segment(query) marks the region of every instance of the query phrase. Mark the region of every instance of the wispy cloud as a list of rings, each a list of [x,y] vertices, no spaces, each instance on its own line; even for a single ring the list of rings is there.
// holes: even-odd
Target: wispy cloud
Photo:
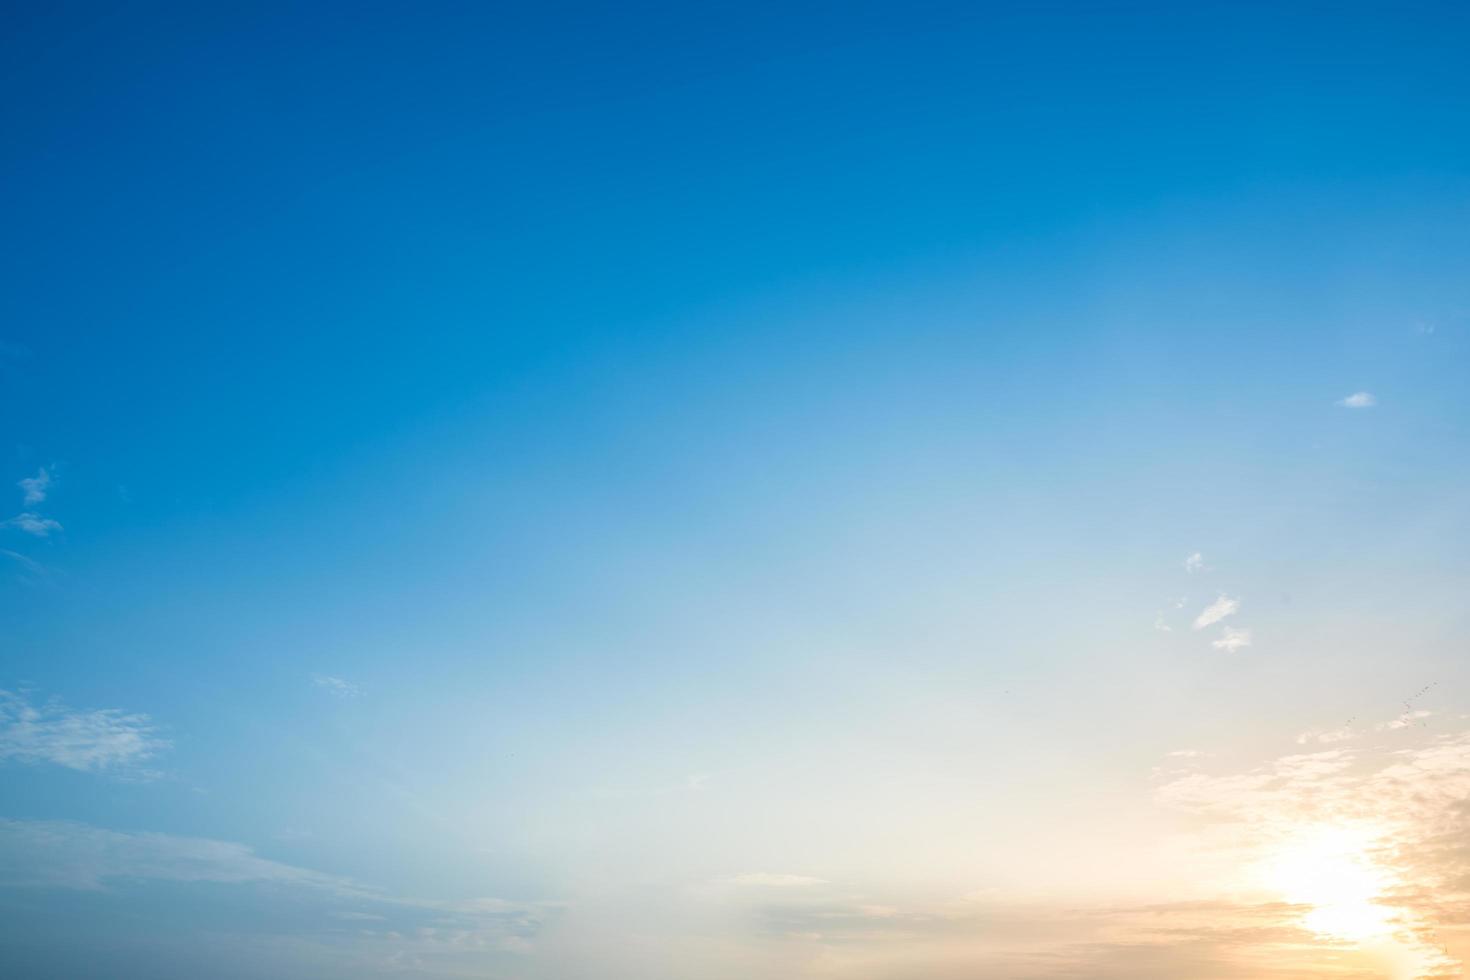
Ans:
[[[0,759],[29,764],[53,764],[80,771],[108,771],[146,775],[135,770],[138,764],[171,747],[171,743],[160,736],[148,715],[112,709],[76,710],[54,700],[37,705],[31,702],[26,694],[0,690]]]
[[[1349,395],[1337,401],[1336,405],[1346,408],[1355,409],[1371,408],[1377,405],[1377,398],[1371,393],[1364,391],[1360,391]]]
[[[1165,621],[1162,613],[1158,613],[1153,625],[1154,630],[1160,632],[1172,632],[1172,628]]]
[[[1240,607],[1240,601],[1222,594],[1217,599],[1203,610],[1196,618],[1193,623],[1193,630],[1201,630],[1222,620],[1236,613]]]
[[[360,686],[350,681],[339,677],[313,673],[311,677],[312,683],[316,686],[339,698],[350,699],[360,697],[363,693]]]
[[[1202,571],[1206,568],[1203,556],[1200,552],[1196,551],[1187,556],[1184,562],[1184,567],[1187,573],[1194,573]]]
[[[1216,649],[1222,650],[1228,653],[1233,653],[1252,645],[1252,635],[1250,629],[1239,629],[1227,626],[1223,628],[1220,637],[1212,641],[1211,645]]]
[[[495,898],[439,901],[397,896],[342,876],[319,872],[260,856],[244,844],[206,838],[111,830],[76,822],[0,819],[0,887],[20,888],[37,887],[113,893],[122,901],[143,882],[169,882],[184,886],[205,883],[237,887],[266,886],[259,899],[278,908],[285,896],[336,921],[382,922],[381,929],[357,933],[357,943],[382,951],[437,953],[525,952],[557,904],[542,902],[514,903]],[[218,891],[194,892],[200,901],[209,901]]]
[[[1422,726],[1427,719],[1433,716],[1433,712],[1425,710],[1408,711],[1399,717],[1379,726],[1380,730],[1391,731],[1412,727],[1417,724]]]
[[[46,499],[48,490],[52,481],[52,474],[47,468],[41,467],[35,477],[22,478],[17,485],[22,489],[24,497],[23,501],[26,506],[41,503]]]
[[[799,875],[761,872],[738,874],[719,879],[721,883],[744,887],[787,888],[799,888],[827,884],[824,879]]]
[[[1344,726],[1336,729],[1313,729],[1299,734],[1295,740],[1299,745],[1318,744],[1327,745],[1351,740],[1363,733],[1348,726]]]
[[[23,577],[34,579],[45,579],[48,575],[48,570],[40,563],[20,553],[7,549],[0,549],[0,554],[16,563],[24,573]]]
[[[62,524],[53,519],[44,517],[33,512],[24,512],[0,523],[0,528],[13,528],[38,537],[47,537],[54,531],[63,530]]]

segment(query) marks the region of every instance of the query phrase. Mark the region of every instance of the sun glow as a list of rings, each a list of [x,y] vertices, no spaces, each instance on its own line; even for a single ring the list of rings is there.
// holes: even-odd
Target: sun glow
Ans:
[[[1308,828],[1286,842],[1267,864],[1266,875],[1268,885],[1290,903],[1311,906],[1301,922],[1320,936],[1357,943],[1389,936],[1394,927],[1394,910],[1380,900],[1392,884],[1392,874],[1374,858],[1375,844],[1381,836],[1368,828],[1328,826]]]

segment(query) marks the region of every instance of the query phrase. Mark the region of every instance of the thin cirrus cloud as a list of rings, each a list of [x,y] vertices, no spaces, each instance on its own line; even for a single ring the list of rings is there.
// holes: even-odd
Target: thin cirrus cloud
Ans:
[[[113,830],[79,822],[0,819],[0,888],[47,888],[99,893],[96,900],[124,903],[139,889],[156,891],[159,882],[183,888],[200,903],[219,901],[221,885],[238,890],[227,901],[234,910],[251,895],[270,907],[279,907],[287,895],[301,910],[323,912],[330,920],[382,923],[382,928],[357,931],[349,948],[323,947],[323,953],[354,961],[362,955],[462,956],[466,950],[528,953],[547,918],[561,907],[553,902],[516,903],[490,897],[448,901],[395,895],[347,877],[315,871],[260,856],[244,844],[207,838]],[[133,925],[140,930],[148,928],[150,910],[144,905],[134,908]],[[172,934],[173,922],[155,919],[151,922]],[[340,929],[328,928],[340,940]],[[424,975],[449,975],[436,970]]]
[[[337,697],[345,699],[353,699],[361,696],[362,690],[360,686],[343,678],[330,675],[312,674],[311,679],[315,686]]]
[[[49,764],[84,772],[135,772],[138,765],[170,747],[172,743],[160,736],[148,715],[112,709],[77,710],[55,700],[35,705],[24,692],[0,691],[0,760],[33,765]]]
[[[1217,599],[1203,610],[1196,618],[1193,623],[1193,630],[1201,630],[1222,620],[1236,613],[1240,607],[1240,600],[1221,594]]]
[[[7,528],[13,528],[37,537],[47,537],[54,531],[63,530],[62,524],[53,519],[44,517],[33,512],[24,512],[0,523],[0,527]]]
[[[1377,398],[1371,393],[1364,391],[1359,391],[1340,399],[1335,403],[1340,407],[1355,409],[1364,409],[1373,407],[1377,405]]]
[[[52,479],[51,471],[42,466],[38,471],[36,476],[21,479],[17,484],[23,491],[25,506],[37,504],[45,501]]]

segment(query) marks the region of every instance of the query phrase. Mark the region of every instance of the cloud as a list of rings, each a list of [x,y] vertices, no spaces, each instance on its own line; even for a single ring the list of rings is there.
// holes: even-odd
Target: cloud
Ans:
[[[1240,607],[1240,600],[1221,594],[1215,601],[1204,609],[1193,622],[1193,630],[1201,630],[1236,613]]]
[[[141,887],[156,898],[158,882],[185,888],[193,903],[219,901],[220,891],[193,888],[203,883],[242,889],[257,888],[261,904],[275,911],[270,920],[272,930],[310,930],[314,921],[340,944],[341,930],[325,923],[351,921],[382,925],[353,933],[351,949],[335,948],[336,955],[408,953],[439,957],[493,952],[524,953],[558,904],[542,902],[514,903],[491,897],[444,901],[397,896],[343,876],[315,871],[260,856],[243,843],[159,833],[110,830],[78,822],[0,819],[0,888],[46,888],[98,893],[125,902]],[[149,913],[147,903],[134,908],[130,928],[145,922]],[[165,918],[157,922],[166,933],[177,929],[176,920]],[[231,912],[245,908],[238,897],[225,899]],[[451,975],[485,975],[482,970]]]
[[[1295,740],[1297,744],[1303,745],[1310,744],[1332,744],[1354,739],[1361,733],[1347,726],[1335,729],[1313,729],[1298,735]]]
[[[827,884],[825,879],[791,874],[757,872],[738,874],[720,879],[721,883],[745,887],[788,888],[799,888]]]
[[[46,498],[49,487],[52,481],[51,473],[45,467],[41,467],[35,477],[24,478],[17,482],[24,494],[24,504],[28,506],[43,502]]]
[[[82,711],[70,708],[55,700],[38,705],[32,703],[25,694],[0,690],[0,759],[29,764],[52,764],[79,771],[92,772],[107,771],[130,772],[140,763],[171,747],[171,742],[158,736],[149,716],[112,709]]]
[[[1340,407],[1355,409],[1371,408],[1377,405],[1377,398],[1372,394],[1365,391],[1358,391],[1339,400],[1335,404]]]
[[[115,879],[229,883],[272,882],[307,886],[350,894],[366,892],[346,879],[308,871],[257,856],[243,844],[165,834],[119,832],[67,821],[27,821],[0,819],[0,850],[7,858],[0,870],[0,883],[9,886],[36,886],[98,891]]]
[[[1437,931],[1470,922],[1470,732],[1433,733],[1416,729],[1389,736],[1390,723],[1349,735],[1346,729],[1308,733],[1297,740],[1336,743],[1322,750],[1281,756],[1253,769],[1217,775],[1194,772],[1158,787],[1157,800],[1166,807],[1190,815],[1200,835],[1195,841],[1201,859],[1211,855],[1227,881],[1255,881],[1291,903],[1287,915],[1329,941],[1338,922],[1382,928],[1383,942],[1397,946],[1406,967],[1397,976],[1429,977],[1460,976],[1459,963],[1443,949]]]
[[[38,537],[47,537],[53,531],[63,530],[62,525],[53,519],[43,517],[33,512],[24,512],[0,523],[0,528],[12,527]]]
[[[12,560],[19,565],[27,577],[38,579],[47,578],[48,572],[45,566],[22,554],[6,549],[0,549],[0,554]]]
[[[337,697],[345,699],[353,699],[361,696],[363,692],[359,685],[339,677],[320,674],[311,674],[313,684]]]
[[[1205,570],[1206,566],[1201,552],[1193,552],[1184,559],[1184,568],[1189,573],[1193,573]]]
[[[1164,632],[1171,632],[1172,628],[1165,622],[1163,615],[1160,613],[1156,615],[1153,627],[1155,631]]]
[[[1212,641],[1211,645],[1216,649],[1222,650],[1228,653],[1234,653],[1241,649],[1252,646],[1252,637],[1250,629],[1239,629],[1227,626],[1223,630],[1219,638]]]

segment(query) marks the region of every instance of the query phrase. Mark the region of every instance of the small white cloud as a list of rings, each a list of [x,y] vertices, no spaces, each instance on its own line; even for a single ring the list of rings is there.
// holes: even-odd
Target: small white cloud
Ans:
[[[1201,630],[1237,612],[1241,606],[1239,600],[1221,594],[1216,600],[1202,611],[1193,622],[1193,630]]]
[[[828,883],[823,879],[799,875],[758,872],[733,875],[720,879],[721,883],[743,887],[794,888],[815,886]]]
[[[1354,739],[1360,733],[1349,727],[1345,726],[1337,729],[1313,729],[1299,734],[1296,738],[1297,744],[1305,745],[1310,744],[1332,744]]]
[[[116,709],[74,710],[55,700],[39,705],[32,704],[25,694],[0,690],[0,759],[30,764],[49,763],[80,771],[127,770],[170,746],[168,741],[158,736],[150,718],[145,714],[129,714]]]
[[[1199,552],[1194,552],[1187,556],[1184,562],[1184,568],[1189,573],[1194,573],[1202,571],[1206,568],[1202,554]]]
[[[314,685],[325,690],[335,696],[346,699],[356,698],[362,695],[362,690],[359,685],[339,677],[320,674],[312,674],[311,679]]]
[[[1369,408],[1376,406],[1377,400],[1373,394],[1365,391],[1358,391],[1335,402],[1340,407],[1356,409]]]
[[[1252,645],[1252,638],[1250,629],[1239,629],[1227,626],[1223,630],[1219,638],[1212,641],[1212,647],[1229,653],[1233,653]]]
[[[1172,628],[1166,623],[1162,613],[1156,615],[1153,627],[1155,631],[1162,632],[1171,632]]]
[[[18,483],[24,494],[24,504],[28,506],[43,502],[46,498],[48,490],[52,480],[51,473],[43,467],[38,470],[37,476],[22,479]]]
[[[1377,726],[1378,730],[1398,730],[1410,727],[1432,716],[1433,712],[1426,710],[1408,711],[1398,718]]]
[[[25,512],[0,523],[0,528],[14,528],[38,537],[47,537],[53,531],[63,530],[62,524],[52,519],[43,517],[32,512]]]

